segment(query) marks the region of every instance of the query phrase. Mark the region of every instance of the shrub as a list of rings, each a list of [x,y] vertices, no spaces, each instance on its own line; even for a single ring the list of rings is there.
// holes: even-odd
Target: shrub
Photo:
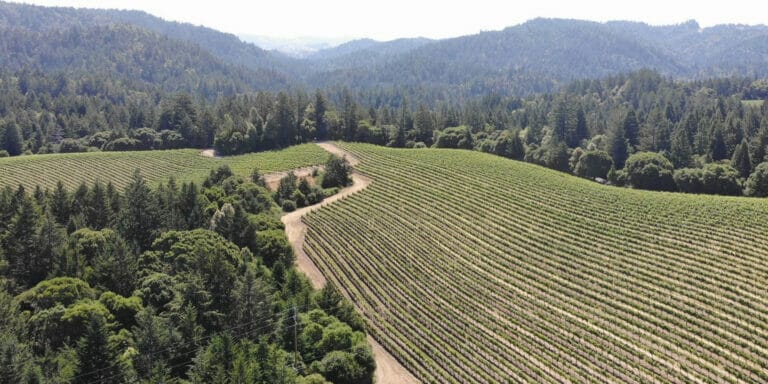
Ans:
[[[578,176],[592,179],[597,177],[606,178],[609,172],[613,167],[613,161],[610,155],[606,151],[596,150],[584,152],[578,160],[574,169],[574,174]]]
[[[659,153],[647,152],[642,152],[631,155],[627,160],[625,164],[625,169],[627,173],[627,180],[629,184],[636,188],[642,189],[664,191],[671,191],[675,189],[675,185],[673,177],[673,165],[669,160]]]
[[[745,184],[745,196],[764,197],[768,196],[768,162],[763,162],[757,166],[754,172],[750,175]]]
[[[282,208],[284,212],[291,212],[295,211],[297,207],[295,202],[291,200],[284,200],[282,204]]]

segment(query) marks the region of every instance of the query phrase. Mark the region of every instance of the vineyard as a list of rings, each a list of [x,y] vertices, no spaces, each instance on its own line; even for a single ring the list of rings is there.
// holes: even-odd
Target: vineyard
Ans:
[[[511,382],[675,382],[768,383],[768,200],[648,192],[608,187],[539,167],[476,152],[449,150],[397,150],[357,144],[342,144],[362,161],[357,168],[375,180],[366,190],[309,215],[305,249],[326,277],[344,289],[362,311],[374,336],[413,373],[425,382],[470,383]]]
[[[52,189],[60,179],[71,191],[84,181],[90,183],[98,179],[104,182],[111,181],[120,189],[129,182],[135,169],[140,169],[144,177],[151,183],[166,181],[172,176],[178,181],[194,181],[199,182],[205,179],[210,170],[227,163],[237,175],[247,176],[257,167],[261,173],[279,171],[323,163],[329,154],[315,144],[306,144],[279,151],[264,152],[221,158],[202,157],[197,149],[131,152],[104,152],[23,156],[0,159],[0,186],[10,186],[14,188],[19,185],[23,185],[27,188],[33,188],[38,185]]]

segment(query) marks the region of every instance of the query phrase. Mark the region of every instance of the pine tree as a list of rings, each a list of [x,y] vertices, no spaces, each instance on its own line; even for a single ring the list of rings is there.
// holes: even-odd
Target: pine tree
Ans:
[[[113,182],[109,181],[106,187],[106,193],[109,207],[111,211],[110,216],[110,226],[115,226],[116,222],[121,209],[121,198],[120,194],[112,183]]]
[[[576,123],[574,132],[569,136],[569,142],[567,143],[569,147],[576,147],[580,145],[581,140],[589,138],[589,131],[587,123],[585,114],[583,108],[579,107],[576,111],[576,115],[575,117]]]
[[[245,276],[239,280],[233,294],[235,298],[234,315],[231,320],[233,325],[238,326],[246,326],[243,329],[246,337],[252,340],[258,340],[259,336],[268,334],[264,330],[271,328],[272,322],[271,310],[273,305],[273,296],[270,287],[264,280],[257,277],[253,268],[249,267],[246,271]]]
[[[39,227],[36,232],[36,246],[35,253],[29,257],[28,265],[29,263],[30,274],[28,284],[32,286],[45,279],[48,274],[52,271],[54,263],[60,256],[66,235],[65,228],[58,223],[50,210],[46,210],[41,218]]]
[[[70,216],[74,216],[81,215],[84,217],[86,216],[89,204],[89,189],[85,182],[82,182],[75,191],[72,196],[71,203],[70,212]]]
[[[31,259],[36,255],[37,243],[37,234],[38,223],[40,215],[32,199],[25,195],[20,200],[16,214],[12,219],[7,234],[4,239],[5,251],[6,259],[9,265],[10,275],[16,279],[17,284],[23,287],[29,287],[34,279],[32,265],[35,264]]]
[[[98,230],[108,227],[110,223],[112,215],[104,184],[99,180],[97,180],[87,195],[87,199],[88,203],[85,209],[85,215],[87,224],[90,228]]]
[[[137,246],[140,251],[148,249],[152,242],[159,227],[156,203],[151,191],[142,176],[139,170],[135,170],[131,183],[126,188],[125,193],[124,202],[118,222],[118,228],[120,233],[125,240]]]
[[[609,136],[609,153],[614,161],[615,169],[622,169],[628,156],[628,149],[623,126],[617,126],[611,133]]]
[[[624,135],[628,143],[631,148],[637,148],[639,141],[639,124],[634,110],[630,109],[627,114],[623,122]]]
[[[54,216],[59,224],[65,225],[68,223],[70,214],[70,205],[69,194],[65,188],[63,182],[59,180],[53,193],[49,204],[51,212]]]
[[[726,145],[723,130],[716,128],[713,133],[712,138],[710,142],[710,155],[713,161],[717,161],[729,158],[728,157],[728,150]]]
[[[675,168],[684,168],[691,165],[692,149],[686,132],[683,128],[679,128],[674,131],[671,141],[670,148],[670,158]]]
[[[109,335],[105,321],[100,315],[92,314],[87,325],[85,334],[80,340],[77,347],[78,362],[73,383],[108,384],[122,381],[121,368],[112,351],[110,351],[108,339]]]
[[[328,132],[328,128],[327,123],[325,119],[325,114],[327,110],[327,104],[323,95],[319,89],[315,92],[314,115],[316,134],[316,139],[321,141],[327,139]]]
[[[748,178],[752,171],[752,163],[749,152],[749,147],[746,139],[743,139],[741,143],[737,145],[732,157],[731,163],[733,167],[739,172],[740,176],[745,179]]]
[[[22,154],[23,150],[23,139],[20,131],[18,126],[13,120],[5,124],[4,134],[3,141],[3,146],[10,156],[17,156]]]
[[[554,128],[553,135],[560,141],[564,142],[567,140],[568,130],[568,114],[569,116],[568,105],[564,99],[561,99],[557,102],[553,116],[553,120],[552,124]]]
[[[343,91],[342,102],[342,113],[343,135],[343,139],[347,141],[354,141],[357,131],[358,120],[357,111],[357,105],[349,90],[345,88]]]

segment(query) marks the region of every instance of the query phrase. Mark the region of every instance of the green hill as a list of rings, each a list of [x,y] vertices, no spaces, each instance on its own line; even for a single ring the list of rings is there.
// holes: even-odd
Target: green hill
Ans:
[[[151,183],[164,182],[173,176],[178,182],[191,181],[200,182],[208,176],[210,170],[227,163],[236,175],[249,176],[255,167],[262,173],[288,170],[305,166],[320,164],[327,160],[328,153],[312,143],[288,148],[284,150],[264,152],[221,158],[210,158],[201,156],[199,150],[193,149],[129,152],[101,152],[66,154],[34,155],[0,159],[0,186],[9,186],[14,188],[21,184],[30,191],[37,185],[52,189],[60,179],[72,191],[83,181],[89,184],[98,179],[104,182],[110,181],[120,189],[129,182],[135,169],[140,169],[146,180]]]
[[[474,152],[451,150],[396,150],[364,145],[346,144],[362,161],[358,169],[375,179],[368,189],[309,216],[306,251],[328,278],[343,288],[360,308],[375,336],[423,382],[479,383],[484,382],[764,382],[768,379],[768,264],[768,205],[764,200],[648,192],[608,187],[525,163]]]

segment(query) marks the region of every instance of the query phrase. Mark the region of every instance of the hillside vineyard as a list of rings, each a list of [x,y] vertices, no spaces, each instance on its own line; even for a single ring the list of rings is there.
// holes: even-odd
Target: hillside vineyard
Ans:
[[[128,184],[134,171],[139,168],[150,184],[166,182],[172,177],[179,182],[202,182],[208,175],[211,170],[225,164],[229,166],[236,175],[246,177],[250,175],[255,164],[259,164],[261,172],[271,172],[319,164],[326,160],[328,154],[313,143],[291,147],[281,151],[270,151],[223,158],[210,158],[202,156],[200,150],[194,149],[124,152],[103,152],[26,156],[0,159],[0,166],[3,170],[0,174],[0,186],[16,187],[22,185],[29,190],[33,190],[37,185],[53,190],[58,181],[62,181],[67,188],[75,189],[83,182],[89,184],[99,180],[103,182],[111,182],[120,189]]]
[[[405,151],[354,144],[343,145],[361,159],[360,170],[374,179],[369,188],[331,207],[309,215],[306,251],[329,280],[337,283],[360,308],[373,334],[423,382],[481,383],[498,382],[768,382],[768,244],[764,236],[768,218],[768,207],[763,200],[647,192],[602,186],[536,166],[479,153],[453,150]]]

